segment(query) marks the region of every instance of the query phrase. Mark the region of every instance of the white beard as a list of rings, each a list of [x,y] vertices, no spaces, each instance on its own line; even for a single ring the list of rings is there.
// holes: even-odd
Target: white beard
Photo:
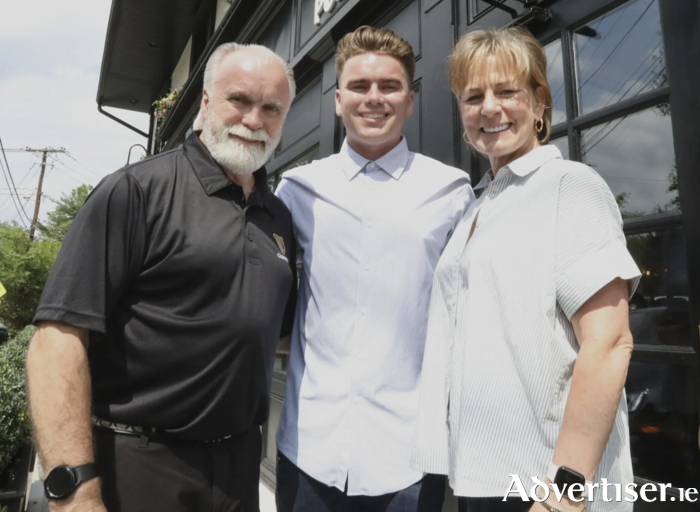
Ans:
[[[210,109],[203,125],[203,132],[206,145],[212,156],[227,172],[238,175],[249,175],[264,165],[280,141],[281,133],[272,138],[264,129],[253,131],[239,123],[229,127]],[[263,144],[250,145],[229,136],[236,135],[251,140],[260,140]]]

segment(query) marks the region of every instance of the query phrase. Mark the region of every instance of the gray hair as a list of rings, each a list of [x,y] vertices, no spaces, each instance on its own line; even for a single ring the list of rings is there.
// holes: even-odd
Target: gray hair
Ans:
[[[286,60],[266,47],[261,45],[253,44],[242,44],[230,42],[219,45],[209,58],[204,72],[203,85],[204,90],[211,91],[213,87],[214,80],[220,64],[226,56],[237,51],[249,48],[261,49],[280,64],[284,70],[286,74],[289,86],[290,98],[290,103],[294,99],[296,92],[296,87],[293,70]],[[193,123],[193,131],[199,131],[203,129],[203,120],[201,107]]]
[[[249,48],[262,50],[279,63],[286,73],[289,86],[290,97],[290,101],[295,98],[296,88],[293,71],[287,61],[266,47],[261,45],[252,44],[246,45],[233,42],[221,44],[211,55],[207,63],[204,74],[204,90],[211,90],[213,87],[213,83],[220,64],[225,57],[232,53]]]

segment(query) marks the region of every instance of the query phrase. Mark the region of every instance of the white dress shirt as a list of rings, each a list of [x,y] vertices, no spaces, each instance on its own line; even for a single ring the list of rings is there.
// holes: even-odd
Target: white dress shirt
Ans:
[[[418,394],[432,280],[435,266],[450,236],[473,197],[467,173],[422,155],[409,152],[404,138],[394,149],[373,163],[360,156],[344,143],[340,153],[285,172],[276,193],[290,210],[303,264],[288,368],[286,397],[277,435],[277,448],[304,472],[324,484],[343,490],[347,482],[348,495],[376,496],[401,490],[420,480],[425,474],[409,466],[418,405]]]
[[[505,496],[513,474],[518,474],[529,493],[534,475],[543,480],[557,441],[579,348],[570,319],[591,296],[616,277],[628,280],[631,296],[641,275],[626,247],[619,210],[614,197],[601,177],[585,165],[561,159],[560,151],[552,145],[537,148],[501,169],[493,181],[487,176],[475,189],[486,188],[480,198],[472,204],[446,247],[436,270],[432,293],[415,452],[416,467],[428,472],[447,474],[456,495],[478,497]],[[624,486],[632,481],[627,408],[623,392],[613,428],[595,480],[621,484],[624,499]],[[588,511],[631,510],[632,503],[604,503],[598,490]],[[478,213],[474,234],[468,242],[469,232]]]

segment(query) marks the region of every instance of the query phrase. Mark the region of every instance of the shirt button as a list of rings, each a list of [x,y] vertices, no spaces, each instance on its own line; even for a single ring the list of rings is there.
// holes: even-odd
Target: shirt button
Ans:
[[[375,163],[371,162],[373,163],[369,163],[368,168],[372,170],[375,168]]]
[[[366,270],[364,271],[368,271],[370,267],[369,264],[365,264],[364,269]]]
[[[253,241],[253,237],[252,234],[249,233],[248,236],[249,241],[253,242],[251,241]]]
[[[361,398],[356,396],[353,400],[353,401],[355,404],[359,404],[360,400],[360,399]]]
[[[366,309],[364,308],[362,308],[361,313],[363,315],[367,314],[366,313]]]
[[[497,186],[493,186],[492,189],[493,192],[497,192],[499,191],[499,187]]]
[[[367,226],[371,228],[372,226],[372,222],[371,220],[367,222]]]

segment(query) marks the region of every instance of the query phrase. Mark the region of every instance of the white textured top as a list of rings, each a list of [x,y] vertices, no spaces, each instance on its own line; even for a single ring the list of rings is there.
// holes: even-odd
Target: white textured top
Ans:
[[[276,193],[290,209],[303,263],[287,377],[286,399],[277,434],[277,448],[303,471],[320,482],[343,490],[347,481],[349,495],[380,495],[406,488],[424,477],[422,472],[412,468],[410,462],[418,405],[418,392],[428,316],[428,307],[434,270],[442,250],[473,197],[467,173],[408,150],[405,140],[376,162],[369,162],[344,144],[339,154],[285,172]]]
[[[456,495],[481,497],[505,495],[511,482],[510,474],[518,474],[529,493],[534,475],[543,480],[552,457],[562,421],[578,346],[570,319],[591,296],[616,277],[628,280],[632,295],[641,275],[626,247],[618,205],[603,179],[586,165],[561,159],[560,151],[552,145],[539,147],[501,169],[492,182],[488,175],[475,189],[486,188],[480,198],[470,206],[439,261],[433,285],[414,458],[415,467],[424,471],[447,474]],[[633,481],[626,402],[624,392],[618,407],[614,427],[596,476],[623,485]],[[599,495],[590,511],[632,510],[632,503],[603,503]],[[471,226],[478,212],[477,226],[471,240],[467,243]]]

